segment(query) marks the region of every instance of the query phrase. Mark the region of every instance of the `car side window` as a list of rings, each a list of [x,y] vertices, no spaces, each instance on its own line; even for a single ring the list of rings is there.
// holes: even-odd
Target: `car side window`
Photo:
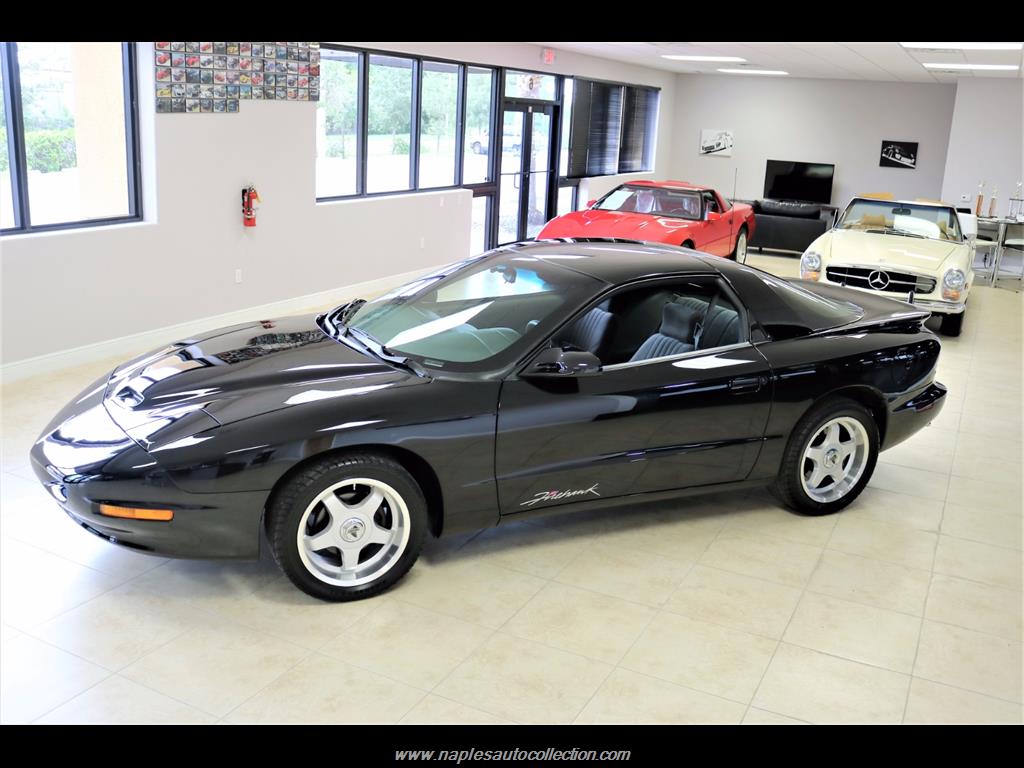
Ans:
[[[705,191],[701,194],[704,199],[705,209],[705,213],[709,211],[719,213],[721,212],[720,207],[714,193],[710,191]]]
[[[621,290],[589,308],[572,323],[564,327],[552,337],[552,345],[568,350],[584,350],[594,353],[605,367],[621,365],[717,348],[747,341],[749,336],[744,314],[722,290],[718,279],[704,277],[658,282]]]

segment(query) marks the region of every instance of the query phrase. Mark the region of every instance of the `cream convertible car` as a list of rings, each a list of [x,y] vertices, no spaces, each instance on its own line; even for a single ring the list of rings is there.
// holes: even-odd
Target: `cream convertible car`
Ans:
[[[908,202],[854,197],[833,229],[816,238],[802,255],[800,265],[802,278],[883,294],[919,305],[942,317],[941,333],[953,336],[960,334],[969,291],[973,280],[973,248],[971,239],[976,235],[976,218],[960,214],[950,205],[920,201]]]

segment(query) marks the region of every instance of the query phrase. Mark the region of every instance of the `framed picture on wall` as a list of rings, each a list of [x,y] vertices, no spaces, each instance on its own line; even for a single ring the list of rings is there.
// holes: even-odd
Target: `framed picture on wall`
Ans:
[[[880,167],[890,167],[915,169],[918,155],[918,142],[883,140],[881,145],[880,162]]]
[[[713,155],[727,157],[732,156],[732,149],[734,141],[732,129],[702,129],[700,136],[699,154],[704,155]]]

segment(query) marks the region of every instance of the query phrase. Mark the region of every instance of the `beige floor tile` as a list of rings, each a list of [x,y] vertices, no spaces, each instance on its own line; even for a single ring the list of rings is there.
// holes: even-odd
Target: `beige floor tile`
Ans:
[[[572,722],[608,675],[612,668],[606,664],[498,632],[440,684],[434,691],[441,696],[516,722],[553,724]]]
[[[105,680],[52,711],[36,722],[43,724],[111,725],[199,725],[216,723],[216,718],[195,708],[174,700],[117,675],[113,675]]]
[[[932,565],[937,535],[933,532],[910,529],[906,527],[857,518],[842,514],[828,545],[829,549],[900,565],[910,568],[930,570]]]
[[[108,593],[60,615],[34,629],[31,633],[53,645],[113,671],[117,671],[157,649],[202,621],[199,615],[190,620],[174,613],[149,610],[111,593]]]
[[[700,564],[796,587],[803,587],[813,570],[821,553],[821,548],[740,530],[726,530],[721,533],[701,558]]]
[[[741,724],[744,725],[807,725],[808,723],[797,719],[755,708],[750,706]]]
[[[916,617],[806,591],[783,637],[785,642],[863,663],[909,674],[912,670],[921,620]]]
[[[850,506],[839,515],[831,517],[837,520],[846,517],[877,522],[928,531],[937,531],[943,514],[944,501],[888,491],[868,486]]]
[[[468,561],[456,560],[437,565],[419,564],[388,594],[393,598],[491,628],[500,627],[545,584],[545,580],[484,561]]]
[[[929,471],[948,475],[952,468],[954,453],[954,445],[939,446],[932,444],[918,441],[912,436],[911,438],[879,454],[879,462],[906,468],[917,469],[925,468]]]
[[[110,674],[107,670],[31,637],[23,635],[0,645],[0,721],[4,724],[29,723],[90,688]]]
[[[1022,517],[1019,513],[999,511],[980,505],[969,505],[965,506],[947,503],[943,515],[941,532],[956,537],[1007,548],[1022,549]]]
[[[261,724],[314,724],[318,725],[365,724],[395,724],[425,695],[423,691],[321,654],[315,653],[310,655],[232,711],[226,718],[230,723]]]
[[[1021,702],[1021,644],[971,630],[926,620],[923,626],[914,675],[926,679],[1011,701]]]
[[[895,724],[901,721],[910,678],[903,674],[835,657],[783,643],[775,654],[753,701],[755,707],[814,723],[859,724]]]
[[[594,536],[595,542],[607,548],[632,549],[643,553],[656,555],[680,562],[693,562],[702,554],[734,513],[737,505],[747,503],[734,494],[717,494],[713,496],[684,499],[678,502],[678,506],[654,505],[649,509],[609,523],[607,528]],[[711,508],[708,500],[713,498],[722,501],[722,508]]]
[[[20,629],[27,630],[99,595],[117,586],[120,580],[15,540],[4,538],[0,544],[0,612],[3,622]]]
[[[997,483],[1003,483],[1020,475],[1021,467],[1020,454],[1019,450],[1008,456],[990,456],[976,453],[971,446],[966,445],[966,435],[961,435],[953,461],[952,474],[957,476],[975,479],[981,481]]]
[[[1022,626],[1022,593],[1017,591],[943,575],[935,574],[932,580],[925,617],[929,619],[999,636],[1012,641],[1020,641]]]
[[[809,516],[796,514],[775,502],[773,504],[731,514],[727,519],[726,530],[741,529],[778,538],[818,547],[822,547],[827,542],[836,523],[836,516]]]
[[[655,606],[663,604],[681,582],[690,568],[691,564],[632,549],[614,547],[600,542],[583,552],[567,566],[556,578],[557,582]]]
[[[1022,508],[1022,493],[1019,473],[1016,479],[997,482],[957,476],[953,476],[950,480],[947,502],[964,506],[972,506],[994,511],[1020,515]]]
[[[364,600],[339,603],[328,603],[309,596],[297,589],[287,578],[282,576],[254,592],[241,595],[231,601],[219,600],[209,606],[212,612],[224,619],[253,628],[291,643],[313,650],[318,649],[382,604],[390,600],[387,594]]]
[[[307,654],[306,650],[248,628],[223,622],[215,626],[197,628],[177,637],[174,642],[162,647],[122,670],[122,675],[149,688],[219,717],[223,716],[296,664]]]
[[[930,499],[945,500],[950,475],[944,473],[884,463],[879,461],[870,482],[870,487]]]
[[[1019,468],[1021,460],[1024,455],[1024,447],[1019,441],[987,435],[961,432],[957,437],[953,474],[965,474],[957,471],[962,459],[973,461],[981,463],[988,459],[1015,464]],[[968,476],[977,476],[985,479],[983,475],[966,474]]]
[[[942,535],[939,539],[934,568],[935,572],[981,582],[1014,590],[1020,590],[1022,585],[1021,576],[1022,556],[1020,550],[1004,548],[958,538],[952,536]]]
[[[904,723],[911,724],[947,725],[964,724],[1022,724],[1021,706],[971,692],[914,677],[911,685]]]
[[[1020,419],[1005,419],[996,415],[986,416],[972,415],[961,420],[958,428],[961,433],[975,434],[1019,442],[1021,441],[1021,426]]]
[[[608,595],[551,582],[537,594],[502,628],[504,632],[611,664],[617,663],[636,640],[655,614],[655,609]]]
[[[777,645],[774,640],[668,613],[661,613],[654,619],[620,664],[621,667],[743,703],[748,703]]]
[[[432,694],[428,694],[399,721],[399,725],[514,725],[513,721],[503,719],[451,700]]]
[[[464,660],[493,633],[490,629],[407,603],[393,600],[381,604],[324,646],[321,653],[425,690],[433,687]]]
[[[875,607],[919,616],[923,614],[930,577],[930,572],[827,549],[807,586],[807,590]]]
[[[553,528],[531,525],[521,522],[511,522],[485,531],[464,546],[459,552],[459,559],[474,560],[485,559],[492,564],[546,579],[552,578],[591,543],[589,537],[566,535]]]
[[[620,668],[613,671],[577,718],[576,723],[590,725],[636,724],[738,724],[743,717],[745,705]]]
[[[799,589],[756,578],[696,565],[687,576],[680,587],[666,603],[665,609],[695,619],[727,626],[754,634],[777,638],[781,636],[800,598]]]

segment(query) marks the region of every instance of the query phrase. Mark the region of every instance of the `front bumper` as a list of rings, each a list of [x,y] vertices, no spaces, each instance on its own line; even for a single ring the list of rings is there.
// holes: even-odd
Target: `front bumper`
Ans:
[[[919,393],[890,410],[886,427],[884,442],[880,449],[884,450],[890,448],[902,442],[925,427],[939,415],[945,403],[947,388],[939,382],[932,382]]]
[[[938,289],[928,295],[936,298],[926,298],[915,295],[912,304],[930,311],[934,314],[962,314],[966,308],[966,295],[964,301],[950,301],[938,298]],[[857,286],[846,285],[823,277],[817,281],[824,284],[847,288],[847,289],[894,300],[907,302],[909,293],[897,293],[868,289]]]
[[[90,532],[120,546],[163,556],[189,558],[229,558],[252,559],[259,557],[259,527],[267,491],[192,494],[177,487],[157,462],[114,423],[102,405],[102,386],[71,402],[50,424],[32,448],[29,458],[35,475],[70,518]],[[101,503],[130,507],[173,509],[175,518],[168,522],[125,519],[103,515],[98,511]]]

